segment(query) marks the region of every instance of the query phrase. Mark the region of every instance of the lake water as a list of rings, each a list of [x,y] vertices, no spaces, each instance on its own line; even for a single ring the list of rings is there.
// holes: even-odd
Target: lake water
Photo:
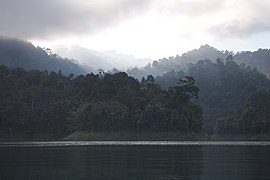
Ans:
[[[68,180],[77,180],[100,179],[105,180],[118,179],[125,180],[129,179],[148,180],[177,180],[265,180],[270,180],[270,142],[186,142],[180,142],[146,141],[142,142],[132,141],[115,141],[87,142],[39,142],[17,143],[0,143],[0,180],[10,180],[14,179],[22,180],[26,179],[41,180],[59,180],[63,179]]]

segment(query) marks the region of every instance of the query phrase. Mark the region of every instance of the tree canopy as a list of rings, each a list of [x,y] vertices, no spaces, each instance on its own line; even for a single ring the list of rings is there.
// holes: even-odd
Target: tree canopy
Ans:
[[[204,123],[203,128],[205,132],[212,134],[252,134],[269,133],[269,121],[270,123],[269,109],[270,105],[269,100],[270,80],[264,75],[258,72],[257,70],[243,64],[239,65],[230,57],[225,60],[221,59],[217,59],[215,63],[209,60],[201,60],[194,64],[190,64],[186,72],[182,71],[176,72],[177,71],[172,71],[156,78],[156,82],[161,85],[164,89],[168,89],[170,85],[176,83],[178,79],[183,77],[187,74],[191,74],[196,81],[196,85],[200,90],[199,94],[200,98],[194,102],[198,103],[203,108],[203,121]]]
[[[112,131],[126,130],[139,131],[184,131],[188,132],[192,131],[197,132],[202,130],[202,109],[191,101],[193,98],[197,98],[199,89],[195,85],[195,80],[191,77],[186,77],[180,80],[178,85],[171,87],[169,91],[164,90],[154,83],[154,77],[150,75],[142,83],[123,72],[119,72],[114,74],[92,74],[75,76],[71,74],[68,76],[63,75],[61,71],[57,72],[52,72],[35,70],[27,71],[22,68],[16,68],[12,69],[4,66],[0,66],[0,132],[9,134],[16,133],[22,133],[32,135],[39,133],[46,133],[63,134],[77,130]]]

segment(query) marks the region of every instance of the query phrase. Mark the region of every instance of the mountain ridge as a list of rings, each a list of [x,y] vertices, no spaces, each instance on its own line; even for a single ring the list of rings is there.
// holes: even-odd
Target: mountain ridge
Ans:
[[[129,68],[134,67],[142,67],[146,65],[147,63],[153,61],[150,59],[136,58],[132,55],[130,55],[119,53],[114,50],[104,51],[98,51],[82,47],[78,45],[73,45],[69,46],[63,45],[60,45],[52,47],[53,51],[54,51],[64,57],[73,58],[79,61],[84,64],[89,65],[95,69],[95,70],[102,69],[105,71],[108,71],[115,68],[121,70],[121,71],[125,71]]]
[[[30,70],[34,69],[43,70],[54,71],[58,72],[60,69],[64,74],[68,74],[72,73],[77,74],[84,74],[91,71],[90,67],[80,65],[76,60],[72,59],[63,58],[56,54],[52,54],[49,48],[44,49],[40,47],[35,47],[32,43],[21,40],[3,37],[0,37],[0,64],[9,67],[14,67],[12,68],[21,67]]]
[[[184,70],[188,68],[189,64],[193,64],[198,62],[199,60],[203,60],[208,59],[215,63],[218,58],[224,61],[229,57],[233,59],[239,65],[243,63],[251,67],[251,68],[255,68],[260,72],[264,74],[269,78],[270,76],[270,49],[262,49],[260,48],[256,51],[243,51],[234,53],[233,51],[221,51],[217,49],[212,46],[206,44],[201,46],[197,49],[194,49],[185,53],[181,55],[172,56],[168,58],[163,58],[158,60],[154,60],[151,64],[150,62],[147,66],[140,68],[135,67],[128,70],[128,74],[132,75],[138,79],[145,77],[150,74],[156,77],[157,76],[162,75],[173,70]]]

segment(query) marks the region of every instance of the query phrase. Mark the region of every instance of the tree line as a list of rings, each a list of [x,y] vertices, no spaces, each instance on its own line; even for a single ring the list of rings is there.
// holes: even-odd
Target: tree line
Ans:
[[[91,74],[75,76],[71,74],[67,76],[63,75],[61,71],[57,72],[44,70],[32,70],[28,71],[22,68],[9,68],[5,66],[0,66],[0,134],[11,134],[20,133],[28,135],[34,135],[39,133],[66,134],[79,130],[92,131],[118,131],[122,130],[133,131],[164,131],[199,132],[202,128],[202,109],[191,100],[198,98],[199,89],[195,85],[195,80],[189,76],[184,77],[180,79],[177,85],[171,87],[167,90],[161,89],[155,82],[154,77],[150,75],[145,78],[143,78],[141,82],[123,72],[112,74],[105,73],[101,71],[97,74]]]

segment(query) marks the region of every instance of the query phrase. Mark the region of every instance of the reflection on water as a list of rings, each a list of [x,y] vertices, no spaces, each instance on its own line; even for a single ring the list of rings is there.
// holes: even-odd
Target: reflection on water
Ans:
[[[222,180],[233,179],[238,180],[236,179],[243,180],[257,180],[270,179],[270,146],[265,147],[259,146],[216,146],[210,147],[206,146],[208,147],[204,147],[203,153],[204,163],[204,170],[203,168],[204,176],[200,177],[204,180],[211,179],[217,179]]]
[[[270,179],[270,146],[261,146],[255,145],[251,146],[243,145],[189,145],[154,145],[149,146],[143,145],[131,145],[127,146],[123,145],[118,146],[114,145],[107,146],[101,145],[87,146],[6,146],[6,147],[2,144],[0,148],[0,179],[16,179],[20,180],[27,179],[47,179],[54,180],[64,179],[68,180],[75,179],[143,179],[172,179],[197,180],[201,179],[214,180],[221,180],[230,179],[228,180]]]

